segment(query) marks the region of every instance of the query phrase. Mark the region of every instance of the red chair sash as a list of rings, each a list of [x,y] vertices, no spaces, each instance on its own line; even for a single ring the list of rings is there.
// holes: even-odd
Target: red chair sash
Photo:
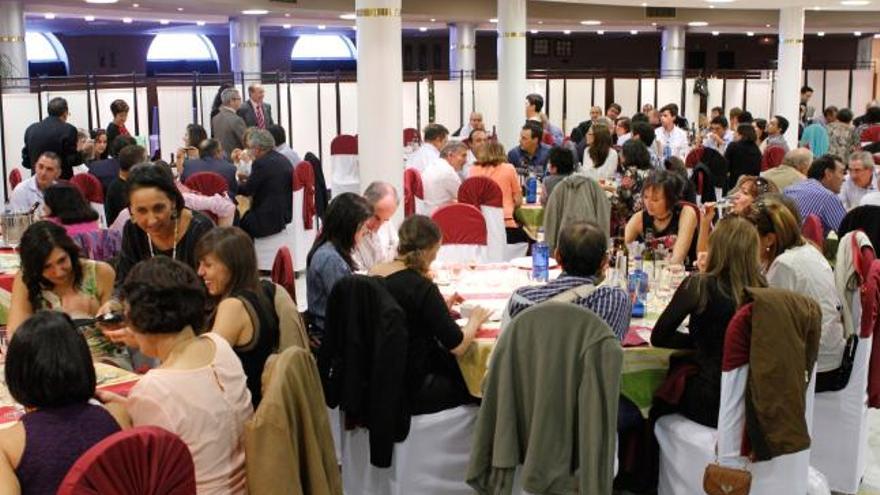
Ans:
[[[501,189],[493,180],[486,177],[470,177],[463,182],[458,191],[458,199],[459,203],[469,204],[479,208],[484,205],[492,207],[503,207],[503,195]]]
[[[687,168],[694,168],[699,163],[703,156],[704,148],[701,146],[690,151],[686,157],[685,164]]]
[[[314,218],[316,214],[315,189],[315,179],[314,170],[311,164],[306,161],[301,161],[296,167],[294,171],[293,184],[293,190],[296,191],[303,188],[303,203],[302,212],[304,229],[309,230],[313,228]]]
[[[288,247],[282,246],[277,252],[273,264],[270,277],[273,282],[285,288],[296,303],[294,267],[293,258]]]
[[[404,182],[405,216],[412,216],[415,212],[415,198],[424,199],[424,193],[422,180],[419,171],[411,168],[406,168],[404,175]]]
[[[356,136],[343,134],[334,138],[331,143],[330,151],[331,155],[358,155],[358,140]]]
[[[407,128],[403,130],[403,145],[406,146],[413,142],[421,142],[421,137],[418,129],[412,128]]]
[[[222,176],[214,172],[198,172],[189,177],[183,184],[188,188],[202,195],[209,196],[213,196],[217,194],[224,195],[228,195],[228,184]]]
[[[431,217],[437,223],[443,235],[442,244],[462,244],[487,245],[487,231],[485,219],[479,209],[469,204],[457,203],[443,206],[437,209]]]
[[[70,180],[71,184],[75,186],[83,195],[87,201],[94,203],[104,203],[104,194],[102,184],[98,178],[90,174],[85,173],[83,174],[75,174]]]
[[[821,221],[817,216],[810,214],[804,220],[802,231],[803,235],[821,249],[824,248],[824,232]]]
[[[762,157],[761,166],[761,170],[764,171],[777,167],[782,163],[785,155],[785,149],[780,146],[772,146],[766,149]]]
[[[10,172],[9,176],[9,180],[11,189],[14,189],[22,180],[21,172],[17,167]]]

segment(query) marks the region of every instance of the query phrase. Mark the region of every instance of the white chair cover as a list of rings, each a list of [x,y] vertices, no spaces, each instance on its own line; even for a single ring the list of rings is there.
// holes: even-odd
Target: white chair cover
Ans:
[[[509,261],[515,258],[525,256],[528,250],[528,243],[508,244],[502,208],[485,205],[481,205],[480,208],[486,222],[487,228],[487,254],[489,262],[502,262]]]
[[[308,253],[315,241],[317,230],[316,228],[317,222],[313,222],[313,228],[305,230],[302,213],[304,189],[293,191],[293,218],[292,223],[288,226],[293,228],[294,234],[293,254],[294,260],[294,270],[298,272],[306,269],[306,258]]]
[[[342,433],[343,429],[342,418],[338,407],[334,408],[327,408],[331,432],[333,438],[337,461],[341,465],[343,460],[342,451]]]
[[[98,213],[99,217],[98,222],[101,229],[107,229],[107,224],[105,212],[105,207],[103,203],[91,202],[90,204],[93,209]]]
[[[474,406],[461,406],[456,408],[430,414],[413,416],[407,439],[393,447],[392,467],[385,469],[377,468],[369,464],[369,432],[363,428],[343,432],[343,477],[344,493],[354,495],[400,495],[419,494],[470,495],[474,491],[464,482],[470,455],[471,439],[475,425],[478,408]]]
[[[832,491],[853,494],[857,492],[867,464],[867,378],[872,345],[872,337],[859,340],[848,385],[840,391],[816,394],[813,436],[810,463],[826,477]],[[857,326],[861,319],[861,305],[858,290],[853,299],[853,320]]]
[[[295,233],[292,222],[286,226],[281,232],[268,236],[254,239],[254,245],[256,253],[258,269],[261,270],[270,271],[273,265],[275,256],[279,248],[283,246],[295,246]],[[295,253],[295,260],[303,256],[298,253]]]
[[[333,154],[331,157],[332,174],[331,179],[331,188],[333,196],[337,196],[345,192],[352,192],[356,194],[360,194],[360,180],[358,159],[358,155]]]
[[[658,495],[693,494],[702,493],[702,483],[705,466],[715,461],[715,447],[717,442],[719,463],[724,466],[741,467],[745,465],[745,459],[739,455],[745,423],[745,393],[749,366],[747,364],[734,370],[722,373],[721,400],[719,419],[720,431],[693,422],[678,414],[665,416],[657,421],[655,432],[660,448],[660,473],[658,489]],[[810,449],[778,457],[769,461],[753,463],[747,468],[753,473],[750,495],[804,494],[808,488]],[[815,371],[806,393],[805,420],[811,432],[814,401]]]

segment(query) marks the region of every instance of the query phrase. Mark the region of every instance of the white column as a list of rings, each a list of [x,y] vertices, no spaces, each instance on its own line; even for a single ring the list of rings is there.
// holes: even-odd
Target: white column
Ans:
[[[498,112],[499,120],[497,125],[499,141],[507,149],[518,144],[518,137],[522,126],[525,121],[524,107],[527,94],[526,73],[526,0],[498,0],[497,9],[498,22],[497,26],[498,34],[497,50],[498,66],[498,93],[499,97]]]
[[[465,72],[465,77],[468,79],[475,69],[476,31],[476,25],[468,23],[455,23],[449,25],[450,64],[449,65],[451,78],[459,78],[462,70]]]
[[[685,67],[685,44],[686,30],[684,26],[676,25],[671,25],[663,28],[661,38],[661,78],[681,78]]]
[[[803,7],[787,7],[780,10],[779,23],[779,37],[778,66],[776,76],[774,96],[774,114],[783,116],[789,121],[789,127],[785,135],[786,140],[791,148],[796,147],[798,141],[799,101],[799,90],[801,85],[802,75],[804,13]]]
[[[395,220],[402,219],[403,211],[403,103],[401,28],[401,0],[356,0],[357,28],[357,99],[359,167],[361,190],[365,189],[371,182],[380,180],[392,184],[398,192],[401,202]],[[381,118],[381,126],[377,120]]]
[[[245,82],[252,81],[256,82],[260,80],[261,64],[261,50],[260,23],[258,17],[249,16],[231,18],[229,23],[230,35],[230,47],[231,69],[237,82],[242,82],[240,73],[244,72]],[[247,95],[242,95],[245,100]]]
[[[0,1],[0,50],[0,60],[3,66],[2,74],[4,77],[27,78],[29,73],[25,43],[25,28],[23,2],[19,0],[12,1]],[[26,81],[20,81],[21,85],[28,86]],[[18,81],[13,84],[18,85]]]

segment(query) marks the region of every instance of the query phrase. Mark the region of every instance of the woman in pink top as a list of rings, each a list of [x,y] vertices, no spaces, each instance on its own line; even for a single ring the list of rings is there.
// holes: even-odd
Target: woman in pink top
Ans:
[[[512,244],[517,243],[528,242],[529,238],[514,219],[514,210],[522,204],[523,196],[522,188],[519,177],[514,166],[507,162],[507,158],[503,146],[495,142],[488,142],[478,148],[476,155],[477,160],[471,168],[469,177],[487,177],[491,179],[500,187],[502,194],[502,204],[508,243]]]
[[[95,211],[77,188],[68,182],[59,182],[48,187],[44,193],[44,200],[43,211],[45,219],[62,226],[70,237],[78,234],[91,232],[99,230],[98,220],[99,214]]]
[[[133,389],[127,399],[111,394],[100,393],[99,397],[105,401],[120,401],[124,403],[134,426],[155,425],[177,434],[188,446],[194,461],[198,495],[245,495],[247,491],[243,437],[245,422],[254,414],[241,362],[224,338],[211,332],[198,336],[193,329],[204,327],[206,296],[201,280],[189,266],[164,256],[158,256],[139,263],[131,271],[121,289],[127,323],[128,344],[136,346],[146,355],[160,360],[160,366],[146,373]]]

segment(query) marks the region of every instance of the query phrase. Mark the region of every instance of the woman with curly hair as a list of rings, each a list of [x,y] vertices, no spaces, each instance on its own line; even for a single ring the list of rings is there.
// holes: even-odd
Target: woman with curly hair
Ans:
[[[30,226],[23,234],[20,245],[21,267],[14,280],[7,329],[10,338],[21,324],[38,310],[43,309],[62,311],[75,319],[92,318],[98,313],[99,307],[111,299],[115,274],[113,267],[105,263],[81,258],[80,249],[67,234],[64,227],[48,221],[41,221]],[[114,345],[96,328],[90,326],[83,332],[96,361],[106,361],[118,366],[131,368],[130,359],[125,348]]]

